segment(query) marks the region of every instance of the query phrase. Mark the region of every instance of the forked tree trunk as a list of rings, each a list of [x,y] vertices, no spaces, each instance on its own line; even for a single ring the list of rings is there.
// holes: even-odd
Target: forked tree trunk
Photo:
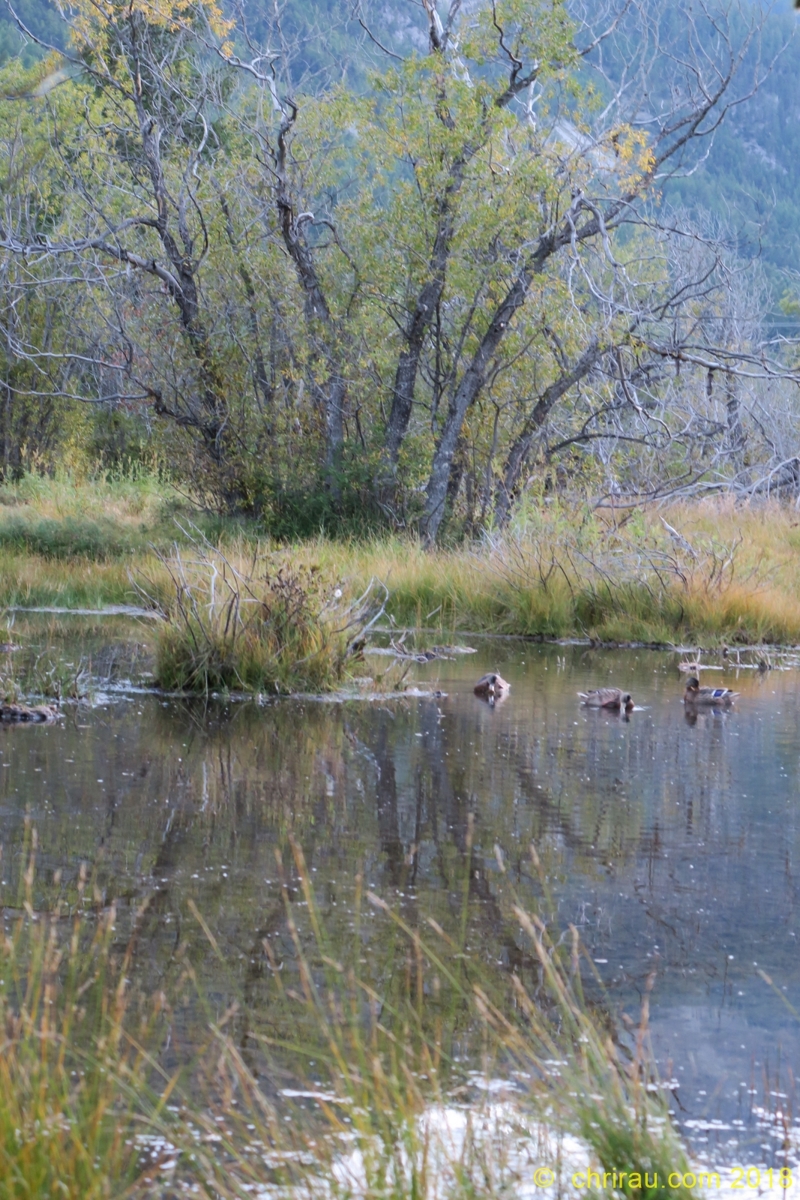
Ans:
[[[509,450],[504,467],[502,482],[498,485],[495,509],[496,523],[501,527],[506,526],[510,517],[512,503],[533,444],[554,405],[565,395],[568,390],[590,373],[607,348],[601,346],[595,338],[571,370],[563,373],[560,377],[548,386],[538,399],[528,419]]]
[[[313,339],[317,342],[326,370],[324,382],[313,384],[313,394],[324,417],[325,431],[325,469],[327,490],[335,502],[341,495],[341,470],[344,442],[344,422],[347,391],[346,381],[340,365],[339,330],[329,307],[314,260],[313,253],[303,232],[306,222],[313,219],[309,213],[296,215],[288,181],[287,164],[289,137],[298,115],[297,106],[289,99],[281,124],[273,157],[277,181],[276,200],[282,237],[304,295],[305,318]]]
[[[494,315],[468,368],[451,396],[445,421],[435,452],[426,492],[426,500],[421,529],[424,544],[430,548],[435,542],[445,509],[451,466],[466,413],[477,398],[484,384],[487,370],[517,310],[524,304],[533,276],[533,266],[528,263],[523,266]]]

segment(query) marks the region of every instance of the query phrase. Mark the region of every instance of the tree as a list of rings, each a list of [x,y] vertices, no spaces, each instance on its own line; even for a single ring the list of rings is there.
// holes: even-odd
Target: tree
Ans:
[[[2,233],[4,247],[38,264],[66,259],[86,291],[105,291],[98,315],[107,327],[106,344],[115,343],[106,358],[93,356],[94,366],[110,371],[124,367],[140,398],[150,398],[157,413],[199,433],[213,479],[210,486],[230,505],[240,498],[232,461],[237,446],[228,397],[230,384],[201,279],[211,245],[204,180],[221,136],[208,115],[222,82],[198,60],[192,30],[199,11],[221,37],[227,28],[214,4],[138,0],[133,4],[112,3],[78,5],[69,16],[70,46],[66,60],[81,70],[80,80],[65,85],[82,119],[62,123],[63,99],[57,108],[47,101],[52,143],[59,158],[64,204],[62,219],[51,233],[35,223],[16,234],[4,226]],[[157,312],[168,299],[178,321],[181,344],[170,348]],[[145,308],[151,337],[145,354],[130,333]],[[160,341],[173,362],[154,377],[144,361],[158,356],[154,342]],[[151,277],[156,287],[145,292],[134,277]]]
[[[261,144],[271,146],[274,194],[289,252],[321,329],[328,412],[346,413],[348,382],[366,373],[353,348],[367,345],[368,377],[380,381],[383,420],[380,440],[372,436],[374,498],[393,521],[412,519],[402,495],[414,497],[416,467],[427,460],[420,530],[431,544],[464,476],[465,422],[492,389],[494,409],[518,423],[493,422],[490,457],[505,454],[500,514],[518,483],[536,433],[545,420],[610,353],[614,363],[653,315],[641,293],[631,310],[631,273],[620,272],[618,244],[641,219],[641,204],[690,159],[693,146],[711,140],[726,112],[758,87],[761,67],[743,90],[732,87],[759,34],[759,24],[706,7],[686,18],[681,45],[669,41],[651,4],[632,0],[581,22],[570,18],[564,4],[534,4],[503,0],[463,12],[452,2],[445,20],[427,3],[428,53],[390,61],[363,97],[341,89],[323,98],[295,96],[272,63],[260,80],[281,125],[277,134],[260,129]],[[652,308],[673,312],[693,290],[686,279],[672,301],[653,297]],[[524,416],[503,394],[505,388],[537,397]],[[659,94],[647,95],[659,59]],[[590,69],[599,88],[591,116]],[[720,348],[711,341],[704,348],[721,365]],[[308,164],[325,157],[317,172]]]
[[[416,525],[429,545],[459,502],[467,530],[506,520],[536,463],[549,469],[559,456],[592,487],[657,489],[685,471],[748,477],[746,380],[788,375],[721,298],[736,266],[717,233],[680,228],[660,205],[659,188],[677,171],[689,169],[728,111],[759,86],[759,14],[688,5],[682,22],[664,20],[649,0],[611,0],[582,14],[559,0],[487,0],[465,11],[457,0],[441,15],[430,0],[422,5],[427,50],[402,57],[361,20],[380,50],[382,69],[359,91],[348,83],[304,91],[279,16],[266,32],[273,44],[256,46],[243,13],[232,29],[211,0],[149,0],[95,7],[87,1],[71,18],[70,64],[81,73],[57,91],[70,100],[34,99],[51,162],[59,164],[60,211],[47,227],[23,206],[0,229],[6,259],[34,272],[44,296],[68,281],[80,303],[58,346],[64,363],[78,363],[85,392],[142,404],[196,439],[203,452],[202,486],[224,507],[268,511],[282,491],[310,492],[301,502],[338,522],[349,507],[363,519],[368,504],[394,525]],[[694,403],[687,384],[697,370],[725,383],[725,421],[716,419],[719,390]],[[23,343],[32,364],[40,336],[33,325]],[[714,455],[695,452],[714,441]]]

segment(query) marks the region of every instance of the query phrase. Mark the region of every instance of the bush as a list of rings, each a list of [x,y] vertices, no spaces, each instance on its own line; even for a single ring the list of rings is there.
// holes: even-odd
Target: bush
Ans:
[[[222,551],[205,542],[195,544],[192,560],[187,560],[177,545],[171,557],[159,556],[170,577],[175,592],[157,641],[157,678],[161,687],[204,694],[217,690],[269,691],[328,690],[344,680],[368,624],[373,623],[381,612],[387,595],[384,587],[382,603],[371,598],[380,588],[371,583],[362,597],[352,605],[342,601],[342,592],[325,581],[317,568],[298,567],[255,552],[248,566],[237,567]]]

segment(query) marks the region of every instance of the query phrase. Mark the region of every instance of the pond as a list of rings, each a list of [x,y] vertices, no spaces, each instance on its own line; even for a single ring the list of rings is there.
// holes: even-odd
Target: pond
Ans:
[[[37,873],[48,895],[67,894],[85,863],[98,901],[131,913],[150,898],[135,961],[148,989],[162,985],[185,952],[202,975],[217,1011],[238,996],[244,1023],[270,1014],[269,951],[273,968],[291,956],[280,872],[300,906],[288,838],[301,845],[332,943],[351,937],[353,881],[357,875],[415,926],[428,914],[445,924],[467,901],[467,952],[502,971],[526,968],[519,927],[508,915],[509,889],[532,906],[545,902],[528,847],[535,845],[557,925],[577,925],[613,1010],[635,1018],[651,974],[650,1035],[662,1078],[672,1083],[676,1117],[696,1152],[716,1162],[776,1162],[793,1102],[792,1082],[800,1057],[800,820],[800,676],[794,671],[717,670],[703,681],[736,687],[742,694],[734,710],[687,712],[675,654],[473,640],[477,653],[415,667],[415,681],[435,694],[374,702],[273,699],[262,703],[193,703],[130,690],[118,678],[142,663],[117,629],[115,639],[62,637],[58,652],[71,663],[92,651],[91,670],[108,678],[94,705],[66,705],[66,719],[53,727],[0,727],[0,794],[3,852],[1,891],[7,917],[16,910],[32,825],[38,838]],[[632,691],[637,707],[629,718],[581,707],[577,691],[610,684]],[[512,683],[509,699],[492,707],[472,695],[473,682],[493,668]],[[385,945],[377,935],[363,940],[363,958],[380,981]],[[179,1034],[190,1045],[193,1033],[189,1019]],[[189,914],[202,913],[206,933]]]

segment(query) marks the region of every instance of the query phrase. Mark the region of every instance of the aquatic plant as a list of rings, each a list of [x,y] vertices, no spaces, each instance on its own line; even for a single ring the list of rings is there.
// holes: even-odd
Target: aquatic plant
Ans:
[[[674,504],[658,511],[624,510],[597,512],[548,497],[535,497],[520,508],[511,527],[476,542],[429,553],[413,537],[385,536],[368,539],[316,538],[275,552],[275,565],[300,561],[319,568],[315,579],[345,580],[343,603],[364,591],[373,577],[385,580],[392,591],[386,613],[403,625],[430,628],[436,641],[451,641],[454,629],[550,637],[586,635],[605,641],[771,643],[800,642],[800,535],[794,508],[771,501],[742,507],[725,498]],[[176,583],[162,562],[177,537],[188,563],[197,537],[184,517],[191,510],[192,525],[238,569],[245,571],[259,539],[258,523],[210,517],[176,496],[157,478],[113,479],[103,475],[78,480],[65,474],[52,479],[30,475],[0,487],[0,604],[90,607],[130,602],[134,598],[129,575],[146,576],[148,593],[159,607],[170,607]],[[190,537],[175,526],[176,515]]]
[[[50,646],[33,654],[26,653],[24,646],[9,644],[12,648],[0,654],[0,701],[13,704],[44,697],[49,700],[88,700],[92,690],[92,672],[90,660],[82,657],[77,663],[65,661],[62,653]],[[12,628],[9,624],[9,634]]]
[[[352,957],[337,956],[300,846],[293,842],[293,882],[303,898],[293,902],[287,876],[284,896],[293,951],[293,977],[286,979],[266,942],[273,993],[271,1032],[276,1008],[291,1011],[294,1036],[280,1038],[249,1020],[247,1039],[219,1027],[206,1094],[220,1098],[197,1121],[223,1144],[225,1170],[215,1169],[215,1185],[225,1197],[263,1190],[284,1196],[345,1197],[362,1200],[492,1200],[532,1186],[537,1168],[545,1168],[557,1194],[575,1194],[570,1178],[575,1171],[610,1172],[615,1182],[605,1189],[587,1179],[586,1195],[608,1192],[641,1200],[655,1195],[690,1200],[692,1190],[668,1180],[691,1175],[686,1152],[670,1120],[647,1045],[648,996],[631,1036],[619,1035],[597,988],[593,998],[583,991],[582,968],[598,983],[575,930],[562,932],[516,904],[509,915],[527,937],[531,964],[538,964],[527,987],[518,973],[489,972],[465,951],[465,913],[457,914],[449,931],[432,918],[414,924],[354,880]],[[376,935],[365,932],[370,909],[380,922],[382,944],[396,940],[396,951],[379,981],[363,964],[363,949]],[[262,1090],[252,1064],[257,1053],[261,1078],[295,1078],[277,1102]],[[503,1077],[509,1082],[504,1095],[497,1096]]]
[[[799,539],[793,512],[775,503],[745,510],[717,500],[674,507],[661,513],[626,512],[614,519],[554,502],[525,510],[508,530],[486,537],[480,544],[430,553],[411,540],[389,539],[345,546],[322,542],[313,543],[320,561],[358,580],[370,572],[388,580],[392,592],[387,611],[399,624],[432,627],[440,641],[457,629],[543,637],[588,636],[609,642],[629,640],[664,644],[684,640],[792,643],[800,638],[800,575],[796,550]]]
[[[292,863],[280,866],[292,964],[285,974],[265,941],[272,1004],[263,1025],[234,1001],[223,1010],[199,988],[191,1004],[205,1046],[183,1091],[158,1062],[162,1018],[176,1025],[174,1010],[159,990],[150,1002],[128,983],[144,909],[134,916],[130,937],[120,944],[114,908],[104,909],[82,873],[67,883],[54,879],[60,902],[34,895],[35,834],[29,830],[28,864],[16,909],[0,947],[0,1016],[5,1040],[0,1062],[0,1200],[47,1196],[100,1200],[195,1195],[227,1200],[248,1195],[346,1200],[496,1200],[529,1186],[538,1167],[552,1170],[555,1191],[572,1194],[571,1174],[591,1168],[615,1174],[612,1192],[639,1200],[655,1195],[691,1200],[691,1191],[665,1181],[690,1170],[686,1154],[672,1126],[647,1046],[647,993],[638,1025],[628,1035],[616,1029],[576,934],[512,902],[508,915],[527,940],[528,984],[520,973],[490,972],[466,951],[471,839],[463,862],[463,906],[413,923],[354,879],[350,949],[331,933],[299,844],[292,841]],[[391,949],[379,978],[365,963],[364,948],[376,938]],[[225,957],[197,905],[188,904],[224,974]],[[177,996],[196,975],[185,955],[172,988]],[[510,1082],[504,1097],[479,1085],[488,1078]],[[542,871],[532,849],[532,869]]]
[[[68,887],[69,899],[45,908],[34,906],[35,832],[29,832],[30,855],[17,907],[5,907],[6,928],[0,939],[0,1027],[3,1039],[0,1061],[0,1200],[29,1200],[33,1197],[63,1197],[67,1200],[114,1200],[147,1185],[158,1163],[145,1151],[148,1136],[164,1134],[166,1105],[174,1082],[162,1076],[158,1098],[149,1085],[156,1064],[147,1049],[159,1020],[158,998],[133,1021],[129,1006],[130,948],[118,956],[114,951],[115,910],[95,907],[83,872]]]
[[[316,566],[308,567],[255,549],[250,559],[238,563],[195,531],[195,542],[188,555],[176,544],[171,555],[158,555],[172,586],[171,603],[162,609],[165,624],[157,632],[157,679],[162,687],[204,694],[214,691],[287,692],[294,690],[329,690],[347,677],[369,629],[382,615],[389,592],[373,578],[355,602],[344,601],[341,588],[335,587]],[[152,598],[147,585],[140,582],[136,585],[144,600]]]

